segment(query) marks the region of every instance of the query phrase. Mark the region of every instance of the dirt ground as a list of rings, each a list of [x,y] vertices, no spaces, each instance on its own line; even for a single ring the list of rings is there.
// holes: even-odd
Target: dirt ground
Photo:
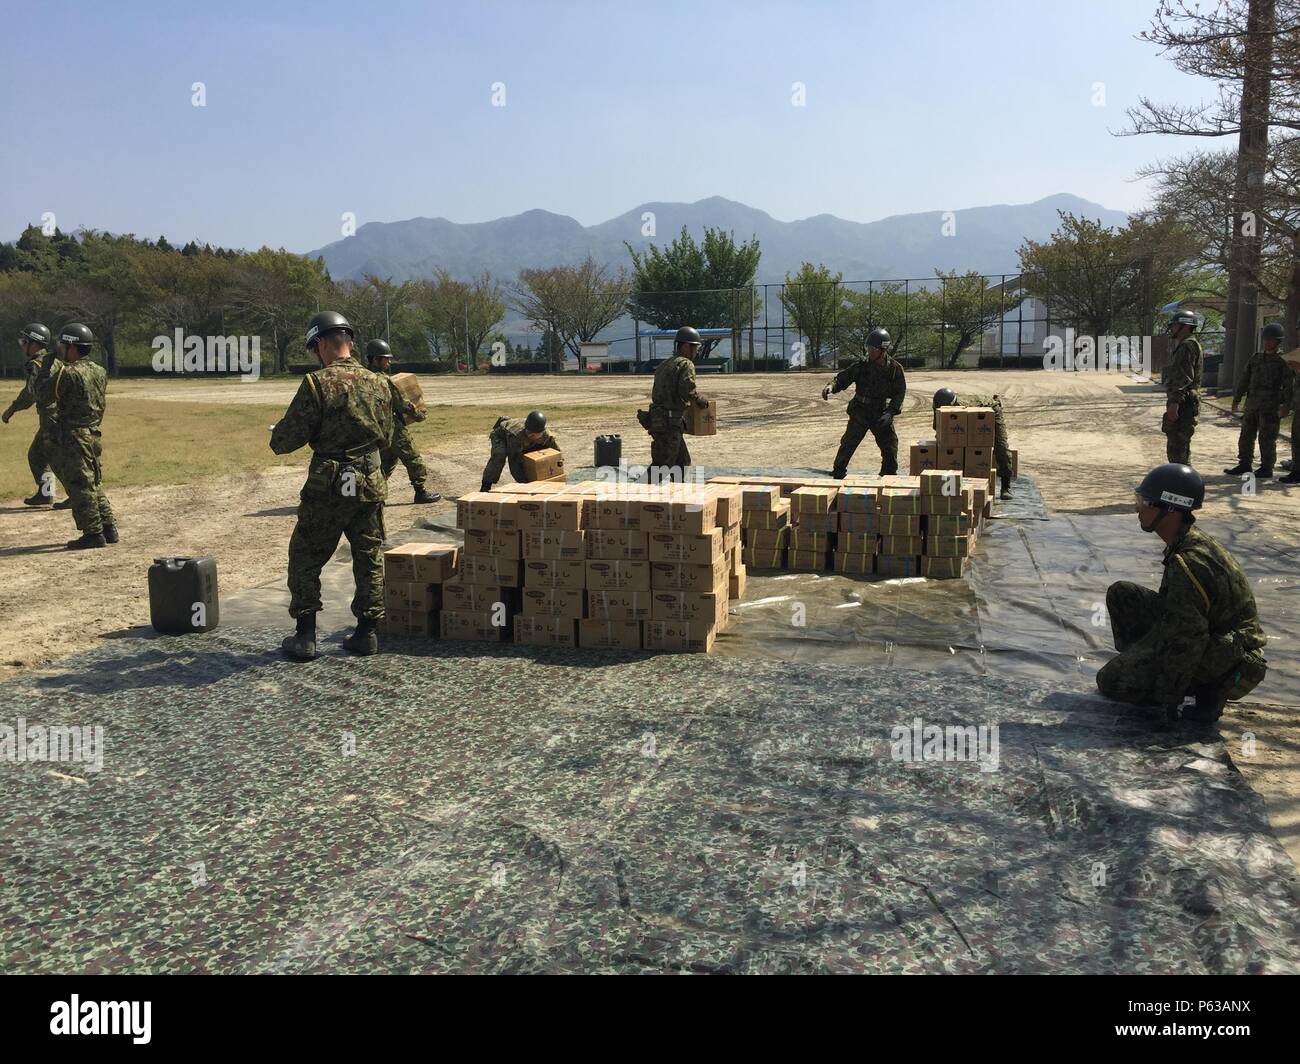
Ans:
[[[289,468],[232,469],[228,475],[190,484],[114,488],[112,398],[125,395],[158,401],[266,403],[270,412],[286,406],[296,384],[266,381],[258,384],[116,381],[105,426],[107,482],[123,542],[108,550],[70,553],[61,549],[74,530],[67,511],[29,510],[16,498],[0,500],[0,553],[6,577],[0,585],[0,627],[9,635],[0,665],[0,678],[94,644],[116,632],[149,622],[145,572],[156,555],[210,554],[218,558],[220,585],[225,594],[282,578],[302,471]],[[937,372],[910,372],[908,401],[898,426],[904,463],[908,444],[930,436],[930,395],[945,383],[964,393],[1001,395],[1021,468],[1034,476],[1050,509],[1061,513],[1132,513],[1132,488],[1145,471],[1164,460],[1164,437],[1157,431],[1162,397],[1153,386],[1106,374],[1054,374],[1027,372],[965,372],[945,379]],[[482,408],[482,432],[441,440],[424,451],[434,490],[453,496],[476,488],[486,455],[486,434],[498,412],[516,415],[534,407],[546,409],[572,466],[590,464],[594,435],[620,432],[628,463],[649,461],[648,438],[635,422],[634,410],[649,398],[647,378],[486,378],[474,379],[426,378],[424,392],[431,403]],[[830,467],[844,423],[844,395],[820,401],[824,375],[701,376],[701,390],[719,399],[721,434],[689,440],[694,461],[709,465]],[[1247,727],[1258,737],[1254,759],[1237,761],[1266,803],[1273,826],[1294,860],[1300,861],[1300,739],[1294,707],[1252,707],[1225,718],[1223,732],[1232,749]],[[1249,507],[1260,529],[1290,549],[1300,515],[1300,491],[1271,488],[1266,501],[1242,498],[1239,485],[1221,476],[1211,483],[1204,519],[1211,528],[1215,513]],[[1198,465],[1211,474],[1235,461],[1237,421],[1207,405],[1192,449]],[[394,531],[451,506],[416,507],[400,469],[392,481],[387,523]],[[564,409],[600,404],[627,409],[622,417],[567,418]],[[875,473],[877,454],[868,437],[851,468]],[[0,446],[26,449],[26,432],[5,435]],[[1135,533],[1135,548],[1158,556],[1158,547]],[[159,449],[177,442],[159,438]],[[1274,645],[1269,654],[1291,651]]]

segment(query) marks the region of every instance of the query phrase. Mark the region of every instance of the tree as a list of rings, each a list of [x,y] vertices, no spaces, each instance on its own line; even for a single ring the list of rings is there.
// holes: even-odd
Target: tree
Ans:
[[[934,294],[929,289],[900,282],[873,284],[866,293],[842,287],[842,302],[837,315],[836,344],[840,357],[866,357],[867,339],[872,329],[883,326],[891,334],[892,353],[902,357],[913,357],[928,360],[938,357],[939,337],[935,327],[940,322]]]
[[[483,343],[505,316],[505,306],[499,284],[486,272],[471,282],[457,281],[444,269],[439,269],[433,281],[416,284],[412,290],[412,297],[431,349],[437,357],[464,357],[471,373],[477,367]]]
[[[753,286],[761,253],[757,238],[737,246],[733,234],[706,227],[702,243],[697,245],[684,225],[678,238],[662,249],[652,244],[641,254],[625,242],[633,267],[632,291],[627,304],[628,313],[638,320],[647,321],[661,329],[674,329],[686,324],[702,328],[728,328],[735,332],[752,324],[756,308]],[[704,340],[700,355],[707,355],[718,341],[714,338]]]
[[[987,278],[973,270],[963,274],[935,269],[936,277],[940,283],[938,297],[939,329],[939,357],[950,368],[956,366],[962,354],[977,344],[987,331],[999,321],[1008,309],[996,294],[990,293]],[[949,354],[947,345],[951,339],[953,345]]]
[[[301,350],[310,318],[318,310],[320,298],[328,289],[330,281],[322,258],[313,260],[281,249],[275,250],[265,247],[243,257],[238,268],[238,278],[230,300],[232,308],[251,329],[270,334],[271,344],[276,354],[276,372],[287,372],[290,349]]]
[[[794,326],[807,340],[807,364],[815,368],[822,365],[823,349],[831,338],[837,318],[841,300],[838,286],[842,279],[841,272],[832,276],[828,268],[823,265],[815,267],[805,260],[793,278],[787,273],[780,298]]]
[[[73,268],[63,271],[63,280],[58,289],[58,304],[68,316],[81,320],[92,329],[104,352],[105,366],[109,374],[115,375],[118,369],[117,344],[120,331],[147,306],[155,290],[144,261],[148,253],[129,235],[121,237],[87,229],[81,236],[81,253]]]
[[[630,292],[630,285],[623,270],[611,277],[605,268],[589,257],[580,265],[521,271],[517,282],[511,287],[510,300],[514,309],[538,328],[555,334],[581,364],[581,345],[590,341],[621,316]]]

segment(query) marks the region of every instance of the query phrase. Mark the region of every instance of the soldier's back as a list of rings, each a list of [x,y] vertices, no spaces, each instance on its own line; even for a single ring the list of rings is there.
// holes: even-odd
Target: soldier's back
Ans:
[[[312,373],[321,403],[321,423],[312,448],[327,455],[358,457],[389,444],[393,433],[393,398],[388,378],[373,372],[350,359],[342,359]]]

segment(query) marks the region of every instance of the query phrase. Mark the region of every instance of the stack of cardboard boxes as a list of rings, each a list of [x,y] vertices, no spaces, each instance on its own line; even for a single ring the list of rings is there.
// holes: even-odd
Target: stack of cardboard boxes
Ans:
[[[989,407],[954,407],[939,407],[936,417],[936,439],[913,445],[910,452],[910,474],[916,476],[927,470],[959,470],[969,479],[988,478],[994,472],[995,412]],[[1018,475],[1018,453],[1012,450],[1012,476]]]
[[[460,550],[455,544],[413,543],[390,549],[384,556],[385,631],[393,634],[412,635],[438,635],[443,602],[443,586],[456,574]]]

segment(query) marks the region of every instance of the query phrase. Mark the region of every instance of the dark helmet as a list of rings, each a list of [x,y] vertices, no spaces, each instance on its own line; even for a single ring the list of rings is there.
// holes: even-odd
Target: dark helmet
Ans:
[[[867,337],[866,343],[868,347],[884,349],[890,344],[891,340],[890,336],[887,330],[882,327],[872,328]]]
[[[1136,494],[1151,504],[1164,510],[1190,512],[1202,507],[1205,489],[1203,477],[1190,466],[1176,463],[1168,463],[1155,468],[1146,475],[1136,490]]]
[[[19,337],[35,343],[42,347],[47,347],[51,340],[51,333],[46,325],[39,323],[30,323],[20,330]]]
[[[1261,335],[1263,339],[1276,339],[1280,341],[1284,336],[1285,330],[1282,324],[1274,322],[1264,326]]]
[[[1178,310],[1169,321],[1169,328],[1181,325],[1190,325],[1194,331],[1198,325],[1198,321],[1195,313],[1189,310]]]
[[[946,388],[942,388],[935,392],[932,405],[935,410],[941,407],[956,405],[957,399],[957,395],[952,389]]]
[[[392,356],[390,345],[385,341],[381,339],[373,339],[368,341],[365,350],[367,360],[373,360],[379,358],[391,358]]]
[[[350,337],[354,337],[356,333],[343,315],[334,311],[322,311],[313,316],[310,322],[305,341],[305,346],[310,350],[314,349],[319,336],[332,331],[341,330],[346,331]]]
[[[85,324],[75,322],[67,324],[60,329],[59,342],[84,348],[89,348],[94,342],[94,337],[92,332]]]
[[[542,411],[533,410],[527,416],[525,422],[525,431],[532,433],[539,433],[546,431],[547,420],[545,415]]]
[[[684,343],[689,343],[697,345],[701,345],[702,341],[699,332],[694,327],[688,326],[684,326],[679,328],[675,336],[674,350],[677,344]]]

